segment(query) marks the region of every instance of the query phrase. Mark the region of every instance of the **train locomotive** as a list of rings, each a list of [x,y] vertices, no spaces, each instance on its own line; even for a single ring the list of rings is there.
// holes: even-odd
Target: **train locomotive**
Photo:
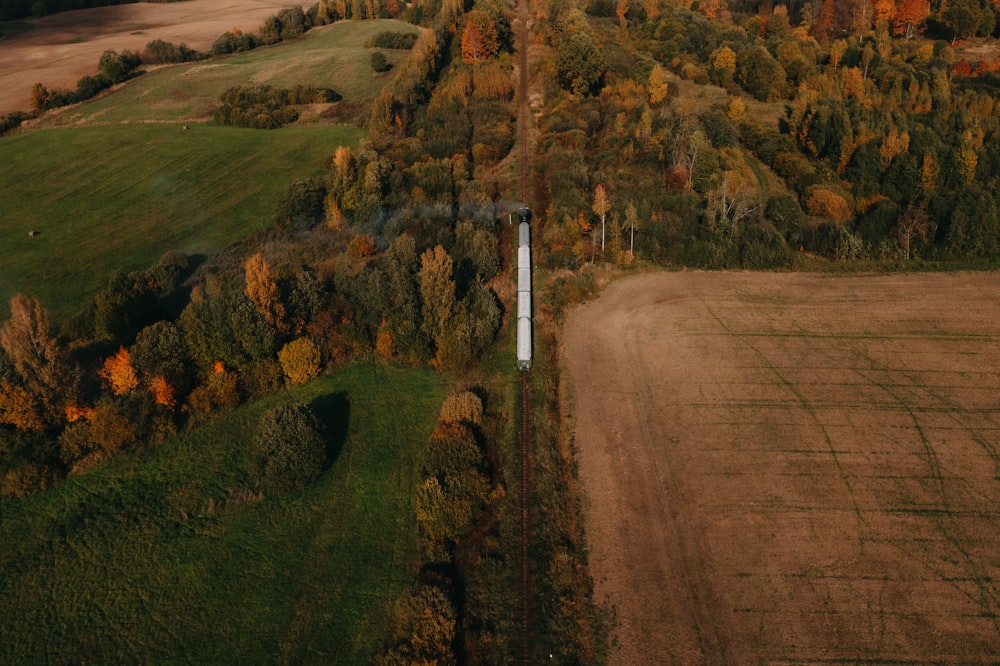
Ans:
[[[532,290],[531,286],[532,278],[530,236],[530,229],[531,211],[527,208],[520,208],[517,212],[519,218],[517,258],[517,364],[518,370],[525,371],[530,370],[532,358]]]

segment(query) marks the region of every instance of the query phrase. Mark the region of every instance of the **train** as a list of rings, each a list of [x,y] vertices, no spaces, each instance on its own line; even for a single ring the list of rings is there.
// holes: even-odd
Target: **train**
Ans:
[[[517,272],[517,367],[519,371],[527,371],[531,369],[532,356],[532,293],[531,238],[531,232],[530,228],[531,212],[529,208],[523,207],[517,210],[519,221],[518,227]]]

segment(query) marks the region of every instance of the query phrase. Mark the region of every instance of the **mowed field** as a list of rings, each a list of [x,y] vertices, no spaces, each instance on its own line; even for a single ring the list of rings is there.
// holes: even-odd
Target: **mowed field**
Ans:
[[[993,273],[849,277],[799,274],[685,272],[648,274],[614,284],[597,300],[573,311],[565,326],[565,361],[572,398],[580,472],[588,497],[586,525],[597,597],[616,606],[618,649],[611,663],[997,663],[1000,653],[1000,277]]]

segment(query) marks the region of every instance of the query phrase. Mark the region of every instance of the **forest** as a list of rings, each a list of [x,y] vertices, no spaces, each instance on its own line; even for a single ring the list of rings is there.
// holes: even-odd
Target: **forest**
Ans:
[[[532,196],[538,264],[551,274],[541,307],[554,316],[592,289],[593,265],[825,270],[991,267],[1000,256],[1000,54],[996,2],[974,0],[757,3],[733,1],[548,0],[533,7]],[[201,258],[170,250],[145,270],[115,271],[79,314],[57,323],[32,295],[16,295],[0,331],[0,490],[8,502],[43,492],[127,452],[154,446],[253,401],[362,359],[436,371],[456,382],[477,373],[502,336],[509,298],[502,221],[511,203],[517,116],[513,7],[499,0],[400,3],[324,0],[307,11],[285,10],[252,35],[224,33],[208,54],[154,42],[141,54],[109,53],[76,92],[37,87],[32,114],[87,99],[127,79],[143,64],[197,60],[276,43],[337,20],[396,16],[427,28],[417,37],[386,33],[378,45],[410,50],[383,92],[349,116],[369,132],[365,141],[331,153],[323,176],[290,182],[264,229],[216,255]],[[463,389],[450,396],[422,458],[416,504],[425,577],[398,605],[410,613],[379,654],[383,664],[420,659],[500,662],[511,648],[501,621],[473,591],[490,567],[510,566],[487,535],[502,533],[505,475],[481,394]],[[555,636],[570,626],[586,640],[562,645],[564,659],[589,663],[602,655],[601,620],[589,592],[581,546],[572,497],[551,500],[557,525],[544,545],[538,576],[555,600],[540,631]],[[325,465],[316,439],[323,426],[304,408],[289,408],[262,419],[259,440],[246,452],[255,492],[292,493],[316,480]],[[220,92],[213,122],[266,129],[297,122],[299,105],[340,99],[331,88],[234,88]],[[438,609],[434,626],[420,626],[420,605]],[[560,471],[550,492],[557,497],[572,474]],[[4,2],[3,19],[24,15],[20,5]]]

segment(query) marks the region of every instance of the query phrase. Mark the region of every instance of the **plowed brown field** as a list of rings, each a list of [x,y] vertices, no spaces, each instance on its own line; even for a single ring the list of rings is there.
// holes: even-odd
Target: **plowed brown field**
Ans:
[[[586,524],[597,595],[618,609],[616,664],[759,663],[997,663],[1000,653],[1000,274],[979,274],[854,277],[790,274],[688,272],[645,275],[615,283],[599,299],[572,312],[565,326],[565,361],[574,402],[575,440],[588,500]]]
[[[64,12],[40,19],[25,20],[34,28],[17,36],[0,39],[0,113],[30,110],[30,88],[38,81],[51,89],[74,89],[78,80],[85,75],[95,75],[101,54],[106,50],[140,52],[151,40],[160,39],[178,44],[183,43],[194,49],[207,51],[218,36],[234,28],[254,33],[266,19],[284,7],[298,4],[306,8],[309,2],[273,0],[189,0],[183,2],[130,4]]]

